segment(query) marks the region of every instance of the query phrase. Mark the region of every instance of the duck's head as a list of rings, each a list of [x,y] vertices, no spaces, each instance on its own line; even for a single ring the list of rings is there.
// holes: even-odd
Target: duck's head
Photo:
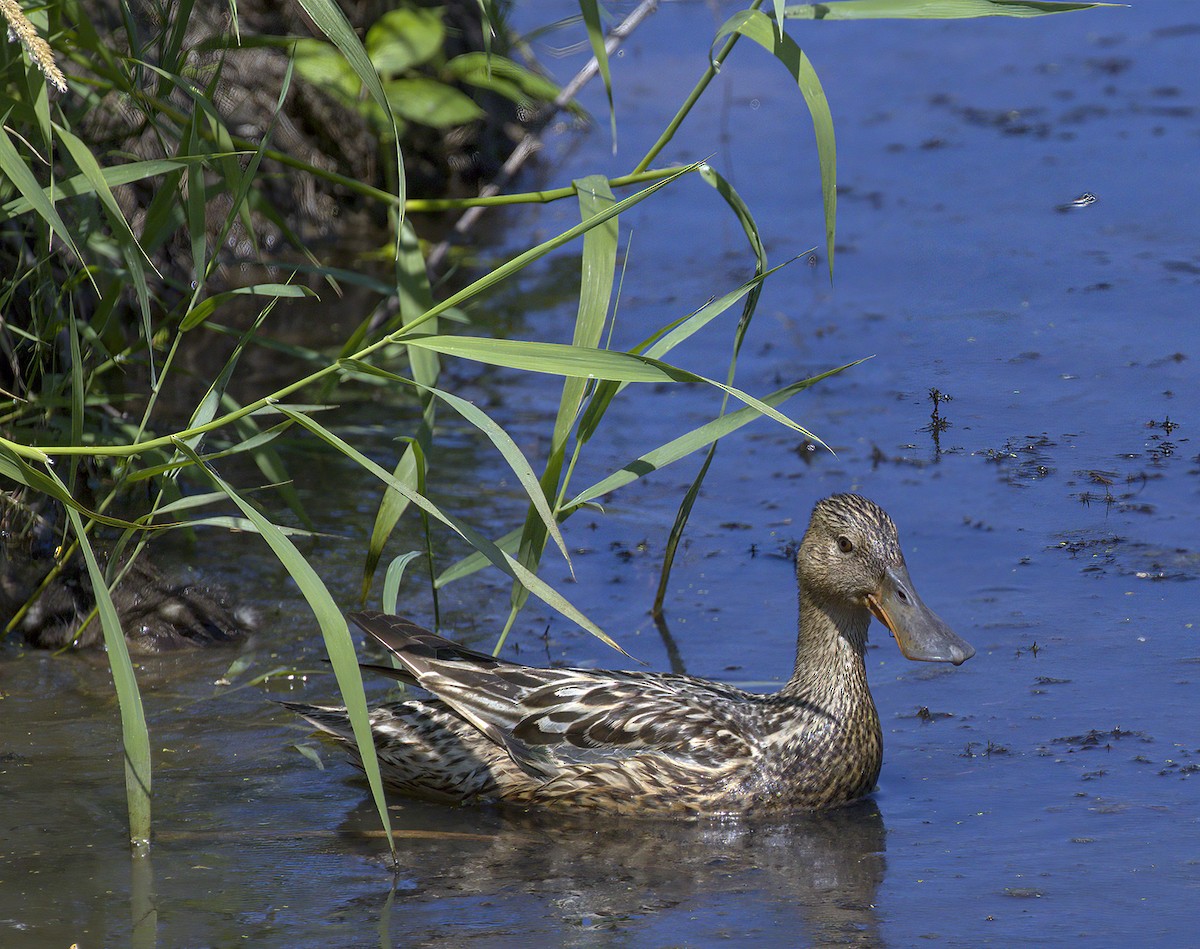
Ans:
[[[858,610],[867,609],[891,630],[903,654],[910,660],[945,661],[958,665],[972,657],[976,651],[921,601],[915,590],[900,549],[897,528],[888,514],[872,501],[857,495],[839,494],[818,502],[796,559],[799,582],[806,594],[829,605]]]

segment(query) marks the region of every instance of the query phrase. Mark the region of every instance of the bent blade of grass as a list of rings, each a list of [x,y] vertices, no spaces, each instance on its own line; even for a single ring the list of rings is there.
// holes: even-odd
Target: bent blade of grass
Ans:
[[[432,502],[389,474],[386,470],[312,419],[285,409],[285,413],[322,440],[396,490],[480,551],[487,559],[510,577],[518,580],[526,586],[532,594],[565,617],[610,646],[626,655],[625,651],[593,622],[557,591],[469,525],[445,512]]]
[[[219,308],[232,299],[241,295],[251,295],[276,299],[309,297],[315,299],[319,299],[318,293],[307,287],[291,284],[266,283],[249,285],[218,293],[203,300],[187,312],[180,324],[179,330],[186,333],[204,322]]]
[[[103,180],[110,189],[116,187],[183,170],[191,163],[197,163],[208,160],[212,156],[202,155],[172,159],[154,159],[113,166],[102,169]],[[94,189],[86,176],[81,173],[39,190],[46,201],[50,202],[94,193]],[[0,214],[8,218],[20,216],[34,209],[34,204],[26,197],[17,197],[0,207]]]
[[[49,457],[37,450],[18,445],[0,437],[0,476],[9,478],[57,501],[92,521],[124,530],[161,530],[180,525],[172,524],[158,524],[149,527],[93,511],[80,504],[53,474],[49,476],[34,469],[24,460],[26,455],[47,464],[51,463]],[[97,449],[94,454],[103,455],[103,451]]]
[[[705,163],[699,170],[700,177],[718,192],[734,212],[746,235],[751,249],[755,256],[757,264],[761,271],[766,271],[768,266],[767,257],[758,227],[748,206],[730,182],[710,165]]]
[[[145,260],[161,279],[162,275],[138,242],[115,197],[104,178],[101,168],[94,155],[84,142],[63,126],[55,123],[53,127],[57,138],[62,141],[75,164],[90,185],[92,190],[99,199],[121,246],[137,252],[132,256],[138,265],[130,267],[131,276],[137,281],[140,272],[139,297],[145,289],[145,275],[139,262]]]
[[[617,258],[618,217],[608,217],[584,234],[581,261],[581,281],[579,302],[572,340],[572,345],[592,348],[599,346],[607,322]],[[589,383],[578,377],[566,376],[564,380],[553,428],[550,447],[538,490],[548,504],[556,501],[565,488],[563,471],[568,441]],[[554,516],[544,517],[539,506],[533,504],[527,513],[517,556],[521,563],[536,571],[544,552],[547,534],[556,535],[558,530]],[[599,216],[616,202],[608,182],[603,176],[594,175],[572,182],[576,189],[583,223]],[[510,594],[511,615],[497,646],[501,647],[516,614],[523,608],[527,594],[523,587],[514,584]]]
[[[617,154],[617,128],[609,60],[597,0],[579,0],[580,9],[590,44],[604,85],[609,107],[613,155]]]
[[[755,278],[763,278],[768,271],[768,260],[757,224],[748,206],[729,181],[709,165],[701,169],[701,178],[716,190],[734,212],[742,226],[755,258]],[[762,288],[762,279],[749,290],[735,335],[733,350],[727,382],[732,383],[738,354],[756,309]],[[789,264],[798,258],[793,257]]]
[[[541,485],[529,462],[508,433],[476,405],[451,393],[432,386],[423,385],[365,363],[344,359],[341,364],[358,372],[383,376],[394,381],[411,385],[442,400],[463,418],[487,437],[499,452],[524,489],[532,505],[574,574],[569,554]]]
[[[30,206],[44,221],[63,244],[82,262],[83,258],[75,244],[69,229],[58,213],[54,205],[16,150],[4,126],[7,113],[0,121],[0,173],[7,177]],[[89,277],[95,286],[94,277],[89,273]]]
[[[407,565],[415,558],[422,556],[423,551],[410,551],[393,559],[389,565],[385,575],[382,603],[384,611],[394,616],[397,612],[399,591]]]
[[[703,383],[723,391],[783,425],[824,446],[822,440],[760,400],[736,387],[710,379],[650,357],[631,353],[578,347],[562,344],[469,337],[431,337],[412,337],[406,341],[409,346],[425,346],[447,355],[457,356],[486,364],[556,375],[574,375],[590,379],[603,379],[618,382],[680,382]]]
[[[408,219],[400,223],[398,230],[398,245],[394,271],[394,285],[387,292],[395,292],[398,304],[396,318],[402,326],[432,309],[434,304],[426,267],[419,240]],[[388,488],[382,498],[374,521],[364,561],[361,598],[365,605],[375,572],[388,540],[408,506],[407,498]],[[393,475],[423,493],[423,486],[418,482],[425,477],[436,417],[436,400],[423,391],[421,421],[414,439],[405,446]],[[409,351],[409,357],[413,380],[429,387],[435,385],[441,372],[438,354],[426,351]],[[342,356],[348,356],[359,349],[360,339],[356,333],[343,350]],[[436,332],[439,321],[435,318],[429,322],[429,332]],[[434,598],[434,613],[438,617],[437,594],[435,586],[431,592]],[[364,339],[368,327],[364,321],[361,331]]]
[[[192,461],[242,512],[253,524],[297,585],[317,619],[351,725],[363,769],[369,783],[375,805],[395,861],[396,851],[379,766],[369,719],[361,673],[346,619],[316,572],[279,528],[247,502],[182,440],[176,440],[177,449],[190,457]]]
[[[818,153],[826,228],[826,247],[831,281],[833,275],[836,214],[836,145],[833,122],[827,99],[818,77],[807,56],[789,36],[778,29],[769,17],[757,10],[746,10],[731,16],[717,33],[714,43],[724,37],[736,34],[744,35],[770,52],[788,69],[800,90],[812,117]]]
[[[563,505],[562,512],[569,512],[642,477],[676,462],[688,456],[760,417],[761,413],[749,406],[723,415],[640,456],[605,478],[579,493]],[[790,385],[765,396],[762,401],[771,406],[779,405],[818,382],[858,365],[864,360],[858,360]]]
[[[93,551],[82,519],[74,507],[67,505],[65,510],[84,558],[96,601],[120,711],[130,838],[135,851],[144,852],[149,846],[151,827],[151,805],[152,777],[148,729],[140,694],[123,631],[102,570]],[[67,488],[59,482],[59,488],[65,492]]]
[[[894,19],[950,19],[998,16],[1023,18],[1078,11],[1101,7],[1120,7],[1126,4],[1097,2],[1039,2],[1035,0],[833,0],[824,3],[787,5],[784,14],[786,18],[824,20]]]

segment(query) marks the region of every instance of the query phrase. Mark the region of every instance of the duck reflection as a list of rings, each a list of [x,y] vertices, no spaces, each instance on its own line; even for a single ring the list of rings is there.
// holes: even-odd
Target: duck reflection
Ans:
[[[398,810],[392,822],[401,857],[396,886],[378,912],[396,945],[419,935],[421,945],[451,945],[467,932],[483,937],[500,922],[504,931],[545,932],[545,925],[568,930],[663,936],[665,926],[672,942],[690,942],[686,930],[699,925],[694,935],[712,937],[724,924],[730,936],[742,937],[751,932],[795,945],[876,945],[881,943],[875,905],[886,864],[884,823],[874,800],[864,800],[835,810],[803,812],[770,820],[614,821],[587,814],[547,811],[523,813],[472,811],[471,832],[463,833],[463,811],[415,803]],[[356,808],[341,830],[360,839],[377,835],[378,819],[371,807]]]

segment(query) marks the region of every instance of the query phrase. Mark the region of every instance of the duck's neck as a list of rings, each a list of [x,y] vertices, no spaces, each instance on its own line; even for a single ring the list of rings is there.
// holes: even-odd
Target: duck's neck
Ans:
[[[866,607],[846,609],[842,604],[834,604],[801,590],[799,600],[799,621],[796,662],[792,676],[783,691],[797,695],[833,694],[848,697],[865,693],[869,702],[864,659],[870,615]]]
[[[791,679],[775,697],[775,704],[789,716],[790,725],[780,729],[791,741],[784,754],[786,776],[780,781],[790,805],[814,808],[845,803],[873,790],[882,762],[882,737],[878,715],[867,684],[864,656],[870,615],[867,609],[848,610],[801,592],[796,667]]]

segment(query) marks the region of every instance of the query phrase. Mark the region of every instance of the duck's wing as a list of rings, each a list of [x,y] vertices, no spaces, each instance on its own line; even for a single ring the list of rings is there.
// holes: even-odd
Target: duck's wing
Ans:
[[[461,647],[406,620],[379,613],[355,613],[350,617],[398,657],[407,675],[507,751],[517,763],[531,772],[546,775],[564,762],[579,763],[607,761],[646,752],[660,752],[702,763],[752,755],[761,703],[758,696],[714,682],[671,674],[536,668],[505,661]]]
[[[482,671],[502,666],[519,666],[515,663],[504,663],[490,655],[464,647],[440,636],[406,618],[376,611],[361,611],[347,614],[350,619],[382,645],[402,663],[402,668],[363,663],[361,667],[398,680],[410,685],[420,685],[420,673],[430,662],[455,663]]]
[[[562,759],[578,763],[626,757],[647,752],[657,752],[704,766],[755,755],[762,711],[758,696],[712,682],[681,675],[629,672],[592,672],[585,670],[562,670],[561,674],[524,697],[520,719],[513,728],[513,736],[529,747],[546,749]]]

